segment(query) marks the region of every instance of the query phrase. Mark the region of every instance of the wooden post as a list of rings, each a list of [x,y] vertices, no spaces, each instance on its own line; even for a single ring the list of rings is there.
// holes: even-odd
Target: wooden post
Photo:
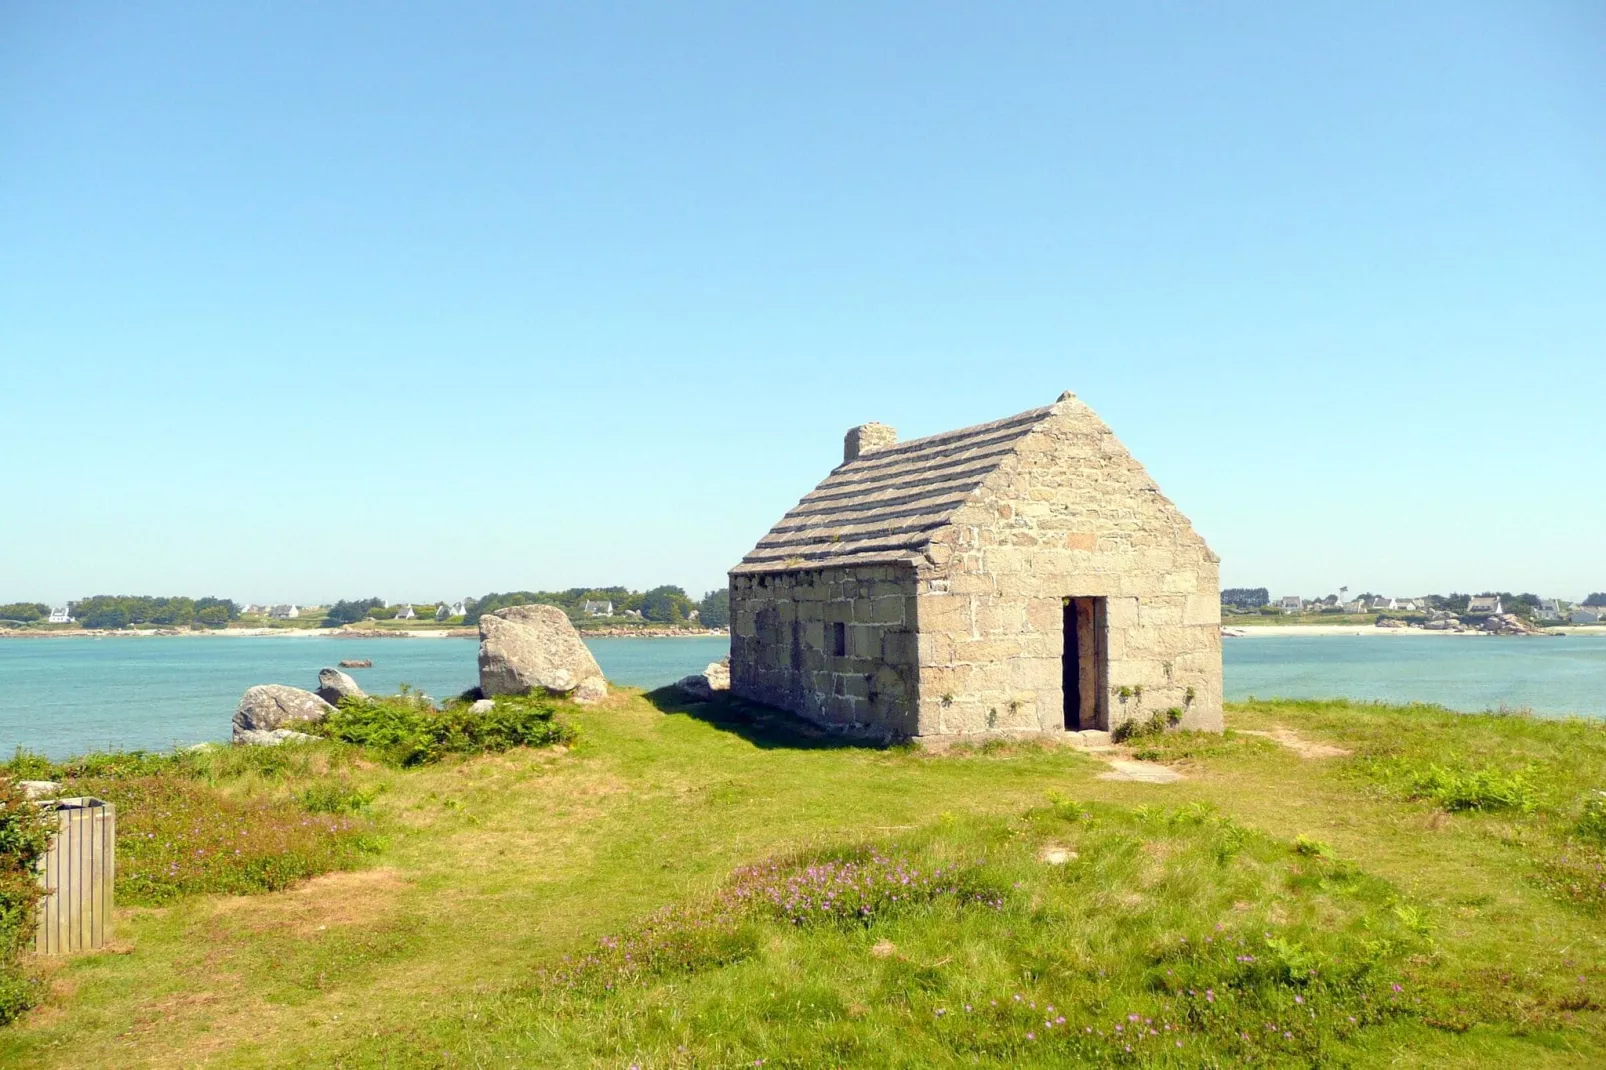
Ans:
[[[53,955],[102,947],[112,939],[115,867],[115,808],[101,799],[84,797],[40,801],[47,820],[54,820],[54,839],[40,866],[40,883],[49,891],[41,905],[36,943],[38,954]]]

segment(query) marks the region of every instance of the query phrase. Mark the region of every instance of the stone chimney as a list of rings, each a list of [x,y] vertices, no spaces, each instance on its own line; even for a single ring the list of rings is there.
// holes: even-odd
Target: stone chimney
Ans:
[[[858,426],[849,430],[844,438],[844,463],[852,461],[863,455],[891,446],[897,442],[897,433],[895,429],[883,424],[873,422]]]

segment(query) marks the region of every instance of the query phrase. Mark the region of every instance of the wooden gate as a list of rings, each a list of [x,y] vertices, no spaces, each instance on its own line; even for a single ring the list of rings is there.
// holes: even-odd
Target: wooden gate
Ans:
[[[49,955],[99,948],[112,939],[113,884],[115,872],[115,809],[111,804],[95,798],[85,797],[40,801],[47,822],[54,822],[54,840],[41,864],[40,881],[50,892],[41,903],[36,952]]]

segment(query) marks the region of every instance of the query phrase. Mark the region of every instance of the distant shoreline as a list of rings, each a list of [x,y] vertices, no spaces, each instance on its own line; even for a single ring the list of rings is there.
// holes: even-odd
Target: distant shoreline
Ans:
[[[1243,626],[1223,623],[1223,629],[1237,628],[1244,634],[1225,638],[1309,636],[1377,636],[1381,637],[1420,636],[1491,637],[1491,633],[1474,630],[1463,631],[1431,630],[1420,628],[1380,628],[1373,625],[1263,625]],[[1568,625],[1539,631],[1533,638],[1554,635],[1593,635],[1606,637],[1606,625]]]

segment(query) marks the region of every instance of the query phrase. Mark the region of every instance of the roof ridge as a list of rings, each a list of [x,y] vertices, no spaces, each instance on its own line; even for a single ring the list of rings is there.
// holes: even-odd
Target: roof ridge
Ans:
[[[879,563],[915,563],[921,560],[935,533],[951,522],[954,515],[1017,451],[1019,443],[1057,410],[1057,403],[962,428],[945,431],[874,450],[836,466],[768,530],[733,572],[773,571]]]
[[[936,440],[966,436],[985,431],[998,430],[1017,423],[1034,422],[1051,415],[1054,405],[1029,410],[1010,416],[965,427],[936,433],[882,447],[837,466],[836,471],[848,466],[881,459],[919,447],[934,444]]]

